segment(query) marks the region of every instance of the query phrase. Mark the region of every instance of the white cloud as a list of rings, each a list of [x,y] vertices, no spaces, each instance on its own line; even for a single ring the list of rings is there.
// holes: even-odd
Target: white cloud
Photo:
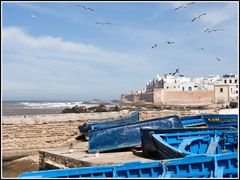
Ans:
[[[7,27],[3,29],[3,80],[4,84],[3,88],[5,95],[10,93],[12,96],[14,92],[32,93],[42,91],[43,94],[47,94],[47,92],[54,92],[57,88],[58,93],[62,92],[62,94],[70,93],[74,94],[87,94],[97,90],[96,93],[103,94],[110,91],[109,95],[111,94],[122,93],[117,80],[114,81],[114,77],[121,73],[122,77],[117,77],[120,81],[138,69],[138,65],[143,65],[147,63],[146,59],[133,54],[128,54],[115,51],[111,51],[97,47],[91,44],[86,44],[77,42],[67,41],[58,37],[47,36],[35,37],[26,32],[23,28],[15,27]],[[112,83],[111,87],[101,85]],[[117,91],[112,91],[117,87],[118,87]]]
[[[118,66],[123,68],[127,65],[133,65],[139,63],[139,61],[146,62],[143,58],[138,57],[138,59],[135,58],[135,56],[114,51],[108,51],[90,44],[86,44],[73,42],[64,40],[62,38],[49,36],[35,37],[30,35],[22,29],[15,27],[8,27],[3,30],[3,34],[4,52],[8,53],[12,53],[23,54],[39,60],[44,61],[44,58],[50,58],[61,61],[61,60],[68,61],[83,62],[81,63],[95,62],[102,63],[113,66]]]
[[[207,14],[206,16],[202,16],[201,19],[202,22],[212,26],[225,22],[229,21],[233,19],[237,18],[237,11],[235,4],[231,3],[233,4],[228,3],[227,5],[221,8],[214,8],[208,9],[204,12],[207,12]]]

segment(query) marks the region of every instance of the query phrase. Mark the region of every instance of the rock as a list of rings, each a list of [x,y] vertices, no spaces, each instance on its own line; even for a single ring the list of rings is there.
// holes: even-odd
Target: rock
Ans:
[[[76,106],[78,105],[75,106],[71,108],[66,108],[61,112],[64,113],[83,113],[87,112],[87,110],[85,106]]]

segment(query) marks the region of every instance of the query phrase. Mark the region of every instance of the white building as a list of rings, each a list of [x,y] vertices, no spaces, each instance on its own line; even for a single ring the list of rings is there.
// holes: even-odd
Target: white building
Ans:
[[[225,74],[224,76],[223,74],[222,80],[222,84],[229,85],[229,95],[232,100],[238,100],[238,91],[239,93],[238,86],[238,75],[229,74]]]
[[[171,75],[173,74],[166,74],[162,77],[161,77],[157,74],[153,80],[149,80],[149,81],[146,86],[146,91],[148,92],[152,92],[154,88],[161,88],[174,91],[187,91],[206,90],[214,90],[214,84],[218,84],[221,83],[221,79],[219,75],[210,75],[207,77],[199,77],[195,78],[185,77],[183,75],[175,76]]]

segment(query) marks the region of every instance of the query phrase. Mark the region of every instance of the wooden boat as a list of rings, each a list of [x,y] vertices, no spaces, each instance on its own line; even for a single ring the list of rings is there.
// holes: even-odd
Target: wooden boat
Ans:
[[[140,110],[138,108],[138,110],[129,115],[129,116],[122,118],[112,120],[110,119],[106,119],[100,122],[99,121],[94,123],[88,123],[90,124],[85,123],[77,128],[81,131],[79,132],[83,133],[85,136],[87,140],[88,138],[88,131],[91,130],[96,129],[100,129],[108,127],[113,127],[113,126],[129,124],[134,123],[139,121],[139,114]]]
[[[202,117],[201,115],[196,115],[198,116],[189,116],[181,117],[180,119],[184,127],[193,127],[202,126],[206,126],[205,122]]]
[[[187,116],[180,118],[181,121],[184,127],[195,127],[199,126],[216,127],[222,127],[231,126],[237,128],[238,120],[238,115],[236,114],[228,114],[224,115],[216,114],[204,115],[206,114],[200,114],[202,115],[192,116]]]
[[[204,131],[186,132],[180,133],[158,134],[152,134],[153,139],[159,158],[162,159],[177,158],[197,154],[204,154],[209,155],[226,153],[233,152],[237,151],[238,141],[238,134],[236,130],[232,131],[212,130],[208,131]]]
[[[41,171],[25,172],[18,176],[18,178],[32,178],[30,179],[39,178],[234,178],[238,177],[238,157],[237,153],[227,153],[229,154],[210,155],[212,156],[202,155],[197,155],[189,156],[182,158],[172,159],[161,161],[139,162],[130,162],[123,164],[112,165],[102,166],[95,166],[78,168],[62,169]]]
[[[140,129],[141,141],[141,145],[144,157],[148,157],[149,158],[154,157],[158,157],[158,153],[155,145],[153,139],[152,134],[162,134],[179,133],[198,132],[203,131],[207,132],[208,131],[215,131],[213,130],[222,131],[236,131],[236,129],[232,127],[224,127],[206,128],[196,128],[198,127],[186,128],[167,129],[155,128],[144,127]]]
[[[141,145],[140,131],[140,127],[146,127],[146,126],[154,128],[171,128],[183,128],[181,121],[180,121],[178,116],[169,116],[169,117],[150,119],[152,120],[147,120],[129,124],[127,125],[121,125],[117,126],[91,130],[89,132],[89,141],[88,152],[91,153],[107,151],[117,149],[131,147],[139,145]]]
[[[238,115],[236,114],[231,114],[221,115],[223,114],[219,115],[212,114],[208,115],[201,115],[203,119],[208,127],[227,127],[229,126],[237,128],[238,126]]]

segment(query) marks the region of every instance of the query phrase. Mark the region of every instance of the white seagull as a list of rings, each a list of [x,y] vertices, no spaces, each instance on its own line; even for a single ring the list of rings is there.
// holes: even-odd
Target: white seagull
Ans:
[[[40,20],[39,19],[37,16],[33,15],[32,14],[32,18],[36,20]]]
[[[182,9],[180,8],[185,8],[189,5],[196,3],[194,2],[190,2],[192,3],[188,3],[180,6],[174,9],[175,10]]]
[[[84,10],[88,10],[95,11],[94,9],[80,5],[77,5],[77,7],[80,7],[84,9]]]
[[[201,16],[206,15],[208,14],[206,13],[202,13],[204,14],[201,14],[191,20],[191,22],[195,21],[196,19],[200,19]]]
[[[96,22],[96,24],[107,25],[111,25],[111,23],[105,22]]]

